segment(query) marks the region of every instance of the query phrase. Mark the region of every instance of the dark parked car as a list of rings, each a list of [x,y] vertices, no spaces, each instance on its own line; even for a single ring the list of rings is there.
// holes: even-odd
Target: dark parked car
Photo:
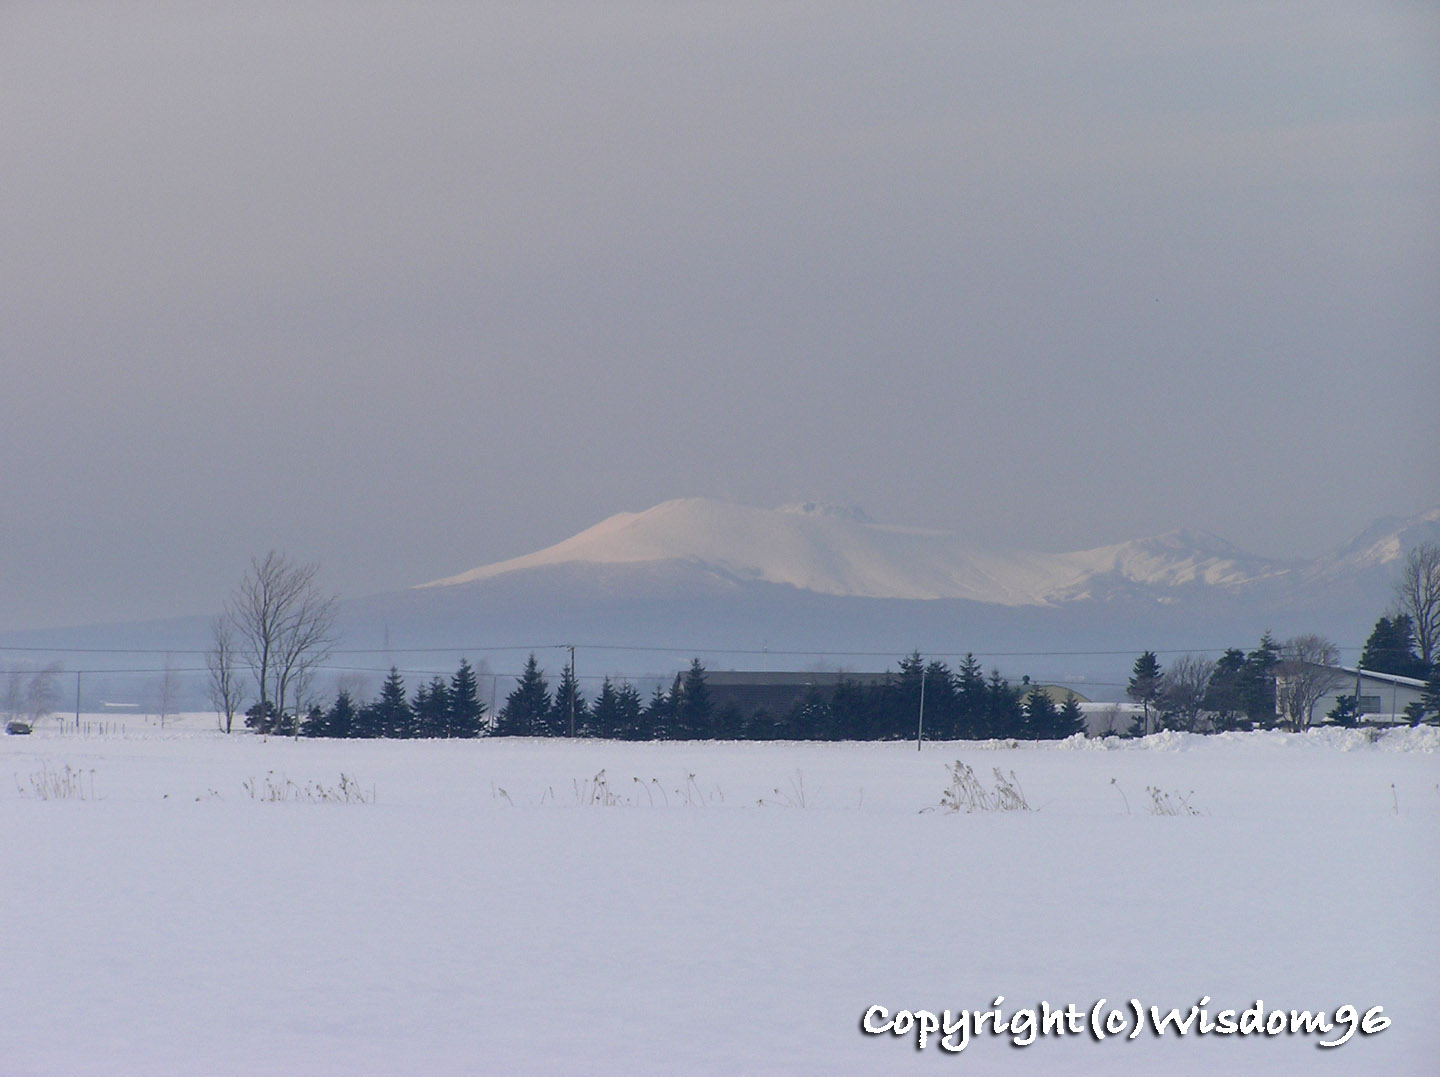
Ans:
[[[19,735],[30,734],[32,731],[32,727],[29,723],[18,720],[11,720],[5,724],[5,733],[13,735]]]

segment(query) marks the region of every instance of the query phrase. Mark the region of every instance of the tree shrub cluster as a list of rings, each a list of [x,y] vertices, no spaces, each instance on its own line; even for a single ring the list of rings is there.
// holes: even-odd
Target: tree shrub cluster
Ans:
[[[1366,643],[1359,662],[1362,669],[1424,681],[1419,699],[1406,707],[1405,714],[1413,724],[1440,724],[1440,654],[1433,662],[1425,657],[1426,644],[1417,631],[1415,617],[1410,613],[1398,612],[1379,618]],[[1433,608],[1433,603],[1440,603],[1440,578],[1430,583],[1432,607],[1415,600],[1408,604],[1426,621],[1433,625],[1440,621],[1440,610]],[[1342,696],[1329,717],[1343,724],[1353,724],[1358,718],[1358,705],[1354,696]],[[1440,576],[1440,552],[1431,547],[1431,572]],[[1425,561],[1412,555],[1406,571],[1418,572],[1426,565]],[[1399,591],[1402,607],[1406,593],[1402,587]],[[1422,586],[1412,581],[1412,589]],[[1427,548],[1421,547],[1418,552],[1425,553]],[[1431,654],[1434,647],[1432,630]]]
[[[1136,658],[1126,690],[1130,699],[1143,707],[1127,732],[1132,736],[1165,729],[1202,733],[1278,728],[1305,729],[1316,719],[1315,702],[1343,683],[1337,645],[1316,635],[1302,635],[1279,643],[1267,631],[1252,651],[1229,648],[1216,660],[1193,655],[1179,656],[1166,671],[1152,650]],[[1412,723],[1440,722],[1440,663],[1428,666],[1418,653],[1410,616],[1399,614],[1380,618],[1362,653],[1359,666],[1367,671],[1405,676],[1427,681],[1419,701],[1405,711]],[[1324,717],[1339,725],[1356,725],[1361,718],[1355,696],[1339,695],[1337,704]]]
[[[1168,671],[1162,668],[1155,651],[1146,651],[1135,660],[1127,687],[1127,697],[1143,707],[1126,733],[1136,735],[1165,730],[1204,733],[1274,727],[1276,720],[1276,693],[1275,670],[1281,664],[1282,647],[1267,631],[1251,652],[1229,647],[1217,660],[1188,654],[1175,659]]]

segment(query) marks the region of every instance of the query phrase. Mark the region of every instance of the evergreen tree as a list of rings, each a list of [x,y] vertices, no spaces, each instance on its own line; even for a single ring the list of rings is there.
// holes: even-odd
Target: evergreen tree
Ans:
[[[674,721],[673,697],[661,687],[657,685],[642,713],[641,726],[646,733],[646,739],[657,740],[673,739]]]
[[[590,710],[590,728],[595,736],[606,739],[618,737],[621,726],[619,711],[619,695],[610,678],[605,676],[600,691]]]
[[[650,734],[642,725],[643,702],[636,687],[626,681],[617,691],[615,735],[621,738],[635,740],[649,739]]]
[[[504,736],[538,736],[546,734],[551,702],[548,684],[532,652],[515,688],[508,697],[500,713],[495,733]]]
[[[1246,663],[1244,652],[1237,648],[1230,648],[1225,651],[1217,661],[1208,683],[1201,707],[1214,715],[1214,727],[1217,732],[1236,729],[1240,726],[1247,710],[1247,704],[1243,673]]]
[[[678,698],[675,703],[675,716],[680,736],[688,739],[709,738],[713,736],[713,707],[705,678],[705,670],[698,657],[693,659],[690,667],[679,684]]]
[[[377,721],[380,736],[390,738],[407,738],[414,734],[414,714],[406,696],[404,683],[396,667],[392,667],[382,687],[377,706]]]
[[[428,739],[440,739],[449,736],[451,702],[449,688],[443,679],[436,675],[428,685],[422,685],[417,691],[412,707],[414,718],[414,731],[416,736]]]
[[[275,705],[272,701],[265,700],[253,704],[245,713],[245,725],[261,734],[269,734],[276,731],[280,723]]]
[[[812,685],[801,698],[796,701],[786,719],[787,734],[790,739],[801,740],[811,740],[832,739],[829,735],[832,725],[832,716],[829,701],[819,689]]]
[[[744,716],[737,704],[732,702],[726,704],[715,713],[713,729],[715,738],[722,740],[737,740],[742,738],[744,731]]]
[[[954,736],[961,739],[984,739],[992,735],[989,731],[987,719],[988,708],[986,683],[982,666],[972,653],[966,653],[955,675],[956,717]]]
[[[752,740],[769,740],[784,739],[788,723],[783,719],[778,719],[766,708],[758,706],[744,721],[743,739]]]
[[[1024,727],[1029,740],[1055,739],[1058,728],[1058,709],[1048,693],[1038,688],[1031,688],[1025,700]]]
[[[348,691],[342,689],[327,712],[325,722],[326,736],[337,738],[347,738],[353,736],[356,719],[355,708]]]
[[[958,712],[958,698],[955,678],[945,662],[933,659],[926,665],[925,686],[925,723],[928,738],[936,740],[952,740],[957,738]]]
[[[831,721],[837,738],[849,740],[871,740],[881,735],[882,723],[879,714],[881,697],[879,689],[872,685],[863,685],[849,678],[842,678],[835,687],[830,703]]]
[[[1403,613],[1391,618],[1382,616],[1377,622],[1365,646],[1360,659],[1360,666],[1363,670],[1421,679],[1425,678],[1427,667],[1416,650],[1414,626],[1410,617]]]
[[[1325,717],[1335,725],[1346,728],[1353,728],[1359,724],[1360,716],[1358,709],[1357,697],[1353,695],[1339,695],[1335,706]]]
[[[580,692],[573,668],[567,665],[563,671],[561,681],[555,693],[549,712],[548,726],[551,735],[570,736],[583,731],[587,719],[585,699]]]
[[[301,724],[299,732],[302,737],[327,737],[332,735],[328,732],[325,713],[318,704],[312,704]]]
[[[1281,649],[1268,630],[1263,635],[1255,650],[1247,654],[1239,679],[1247,727],[1271,728],[1277,723],[1275,667],[1279,664]]]
[[[1419,700],[1420,714],[1416,721],[1431,724],[1440,724],[1440,661],[1431,667]]]
[[[922,684],[927,680],[925,663],[917,649],[899,662],[899,676],[892,682],[887,716],[890,736],[900,739],[914,739],[922,721],[921,710],[921,698]],[[929,686],[924,684],[927,691]]]
[[[289,711],[284,711],[279,713],[278,717],[272,730],[277,736],[292,737],[296,736],[296,713]]]
[[[1087,724],[1077,697],[1073,694],[1069,694],[1059,709],[1055,733],[1056,739],[1063,739],[1073,736],[1078,733],[1084,735],[1087,731]]]
[[[481,736],[485,731],[485,705],[479,700],[477,678],[468,661],[463,658],[460,665],[450,682],[448,696],[447,736],[459,738],[473,738]]]
[[[1127,695],[1133,701],[1141,704],[1143,709],[1140,728],[1136,731],[1140,736],[1154,731],[1152,709],[1163,688],[1163,675],[1157,655],[1152,651],[1147,651],[1137,658],[1132,668],[1132,674],[1127,686]]]
[[[378,700],[373,700],[356,709],[350,736],[354,738],[372,739],[384,736],[380,706]]]
[[[999,673],[998,669],[993,669],[987,684],[987,701],[986,724],[993,738],[1020,738],[1026,735],[1024,709],[1020,690],[1011,686]]]

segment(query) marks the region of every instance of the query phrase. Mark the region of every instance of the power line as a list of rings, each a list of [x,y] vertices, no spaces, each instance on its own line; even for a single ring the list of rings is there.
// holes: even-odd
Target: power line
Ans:
[[[579,649],[594,651],[642,652],[699,655],[726,655],[843,658],[875,657],[896,658],[897,650],[843,650],[748,648],[662,644],[618,644],[588,642],[576,644],[543,643],[496,645],[451,645],[403,648],[334,648],[330,653],[336,655],[464,654]],[[972,654],[978,658],[1041,657],[1105,657],[1138,655],[1147,650],[1160,655],[1222,653],[1232,646],[1157,647],[1082,650],[984,650],[948,648],[920,648],[922,655]],[[210,653],[208,649],[164,648],[118,648],[17,645],[0,644],[0,652],[55,654],[96,654],[204,656]],[[1338,646],[1340,652],[1361,652],[1361,646]]]

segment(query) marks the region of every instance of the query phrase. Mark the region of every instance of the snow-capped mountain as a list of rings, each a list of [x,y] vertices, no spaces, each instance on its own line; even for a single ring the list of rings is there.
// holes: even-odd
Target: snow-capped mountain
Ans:
[[[1070,553],[992,552],[972,547],[951,533],[875,523],[860,510],[808,503],[767,510],[707,499],[670,500],[643,512],[618,514],[552,547],[421,585],[427,589],[473,584],[527,571],[558,567],[661,566],[682,563],[734,581],[779,584],[825,595],[883,599],[957,599],[1003,606],[1046,606],[1136,592],[1207,588],[1231,591],[1300,575],[1306,565],[1251,556],[1210,534],[1185,531]]]
[[[1331,579],[1351,576],[1377,570],[1388,572],[1405,557],[1410,549],[1422,543],[1440,543],[1440,506],[1412,517],[1386,517],[1376,521],[1349,543],[1333,554],[1321,558],[1307,566],[1307,574],[1314,579]]]
[[[588,673],[666,673],[701,655],[710,668],[803,669],[818,661],[859,669],[882,669],[910,650],[951,658],[971,650],[1012,678],[1085,682],[1095,698],[1119,698],[1134,656],[1148,648],[1174,653],[1251,647],[1267,629],[1278,639],[1309,631],[1329,636],[1353,659],[1377,618],[1390,609],[1399,562],[1419,542],[1440,542],[1440,508],[1408,518],[1380,520],[1335,553],[1308,562],[1255,557],[1210,534],[1184,531],[1069,553],[984,552],[945,532],[877,524],[859,510],[807,503],[769,511],[705,499],[684,499],[612,517],[552,547],[402,591],[351,598],[342,603],[340,628],[347,648],[373,651],[385,665],[411,655],[428,670],[467,653],[506,673],[527,650],[553,655],[561,643],[580,645]],[[0,641],[38,649],[203,650],[210,645],[208,617],[16,634]],[[134,695],[133,678],[108,681],[97,673],[85,676],[85,690],[99,700]],[[117,652],[117,669],[134,658]]]

